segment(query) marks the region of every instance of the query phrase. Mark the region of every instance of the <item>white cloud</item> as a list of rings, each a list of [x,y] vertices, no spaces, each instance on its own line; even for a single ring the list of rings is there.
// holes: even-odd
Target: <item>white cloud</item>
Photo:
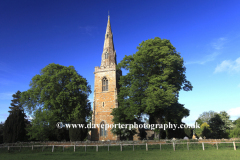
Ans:
[[[232,73],[233,72],[239,72],[240,70],[240,57],[238,58],[234,61],[228,60],[224,60],[220,65],[216,65],[218,66],[216,67],[214,73],[222,72],[226,72],[224,71]]]
[[[207,55],[203,58],[203,60],[198,61],[188,62],[185,64],[204,64],[211,61],[214,61],[216,57],[221,53],[217,52],[214,52],[214,53]]]
[[[223,37],[222,37],[220,38],[219,38],[213,42],[212,41],[211,45],[213,49],[213,52],[212,53],[207,55],[202,58],[202,60],[194,61],[185,63],[187,64],[185,65],[190,64],[202,64],[202,65],[208,62],[213,61],[215,60],[217,56],[221,54],[220,50],[223,49],[224,44],[225,44],[227,39]]]
[[[240,117],[240,107],[236,107],[238,108],[232,108],[227,111],[228,114],[233,117]]]
[[[227,39],[224,37],[220,37],[222,38],[218,38],[215,42],[212,43],[212,47],[217,50],[218,50],[222,49],[224,44],[225,44]]]

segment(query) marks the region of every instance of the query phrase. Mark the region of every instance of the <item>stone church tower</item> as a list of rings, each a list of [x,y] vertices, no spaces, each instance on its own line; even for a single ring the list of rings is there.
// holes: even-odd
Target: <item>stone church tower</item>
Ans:
[[[119,86],[118,87],[118,82],[123,71],[116,69],[117,62],[116,61],[116,52],[114,48],[113,39],[113,35],[111,29],[110,20],[110,16],[108,16],[108,19],[106,31],[104,43],[103,50],[101,58],[101,67],[95,67],[95,78],[93,110],[92,119],[92,123],[97,128],[93,129],[92,128],[91,137],[92,140],[117,140],[117,135],[113,135],[110,128],[105,127],[108,125],[113,124],[112,120],[113,116],[111,115],[112,109],[118,107],[117,95]]]

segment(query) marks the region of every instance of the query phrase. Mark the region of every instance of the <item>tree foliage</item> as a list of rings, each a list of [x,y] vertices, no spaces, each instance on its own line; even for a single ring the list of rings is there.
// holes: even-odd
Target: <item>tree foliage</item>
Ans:
[[[19,141],[24,141],[26,135],[25,126],[25,118],[24,120],[25,115],[22,110],[17,110],[15,111],[10,113],[10,114],[4,124],[3,133],[3,141],[6,143],[13,143]]]
[[[170,41],[156,37],[155,39],[150,39],[143,42],[137,47],[138,51],[134,54],[129,56],[125,56],[123,60],[117,65],[118,69],[122,68],[129,71],[125,76],[120,77],[120,90],[118,97],[119,107],[113,110],[119,110],[112,112],[112,115],[116,116],[125,121],[137,119],[140,120],[143,114],[148,114],[154,123],[159,123],[163,122],[164,116],[172,115],[173,114],[182,118],[189,115],[189,111],[177,102],[179,91],[182,89],[189,92],[193,88],[190,82],[186,79],[184,63],[183,59],[170,42]],[[175,110],[181,111],[178,116]],[[168,116],[173,118],[173,122],[175,117]]]
[[[240,118],[239,118],[233,122],[234,126],[235,124],[237,128],[240,128]]]
[[[53,116],[50,111],[46,110],[43,110],[40,108],[34,112],[33,118],[30,126],[27,129],[29,137],[30,135],[30,140],[48,141],[53,133],[53,132],[56,127],[55,128],[56,123],[52,129],[51,127],[53,126],[48,123],[51,122],[51,119]]]
[[[191,128],[184,128],[185,137],[186,135],[189,139],[190,138],[193,136],[193,130],[195,129]]]
[[[239,118],[233,122],[234,126],[232,131],[231,129],[230,136],[230,137],[235,138],[240,138],[240,118]]]
[[[83,141],[86,137],[88,133],[88,130],[83,128],[79,128],[79,126],[76,127],[78,128],[72,128],[74,127],[69,128],[69,136],[71,141]],[[84,124],[84,126],[87,126],[87,122],[86,124],[85,120],[86,119],[81,118],[73,120],[71,124]]]
[[[183,118],[187,116],[189,116],[189,110],[183,107],[185,106],[177,102],[168,107],[164,112],[164,117],[165,117],[163,122],[167,124],[169,123],[169,122],[173,124],[177,124],[178,126],[175,130],[171,129],[170,128],[166,129],[166,137],[170,139],[170,138],[174,137],[177,138],[181,138],[185,136],[186,135],[183,129],[179,127],[181,123],[182,124],[183,124],[182,119]]]
[[[209,120],[209,124],[212,131],[212,133],[211,137],[214,138],[218,139],[222,138],[226,138],[225,130],[224,126],[225,124],[221,118],[219,114],[216,114],[214,117]]]
[[[234,126],[230,119],[229,120],[230,116],[224,111],[219,112],[221,113],[217,113],[213,111],[208,111],[210,112],[203,112],[196,121],[199,124],[201,124],[201,128],[200,129],[196,129],[196,132],[197,136],[204,136],[207,138],[228,138],[229,136],[230,131],[229,130]]]
[[[23,111],[23,108],[21,102],[20,103],[21,92],[19,90],[14,94],[12,95],[13,99],[12,101],[11,99],[12,103],[10,105],[12,106],[8,108],[10,108],[10,111],[7,112],[12,113],[18,110]]]
[[[208,138],[210,137],[212,132],[210,126],[207,122],[205,122],[201,125],[200,130],[201,128],[201,135],[200,136]]]
[[[73,66],[66,67],[61,65],[52,63],[43,68],[40,73],[33,77],[30,83],[30,89],[22,93],[21,101],[23,102],[24,106],[29,113],[33,113],[34,118],[32,122],[32,126],[28,129],[30,134],[33,139],[43,139],[47,140],[51,137],[56,137],[57,140],[61,139],[65,136],[61,132],[65,131],[56,129],[56,123],[59,122],[68,123],[78,118],[82,118],[84,119],[90,115],[91,107],[89,102],[88,97],[91,92],[90,87],[88,84],[87,80],[77,73]],[[43,136],[42,138],[41,132]]]
[[[214,117],[217,113],[213,111],[209,110],[211,111],[205,112],[204,112],[200,115],[196,121],[199,125],[201,125],[206,122],[207,123],[208,123],[210,119]]]
[[[13,99],[11,101],[13,102],[9,105],[12,105],[8,108],[10,109],[8,118],[7,119],[4,124],[3,131],[3,138],[4,142],[10,143],[18,141],[26,141],[27,139],[25,127],[31,123],[25,118],[27,117],[22,106],[22,104],[20,101],[21,97],[21,93],[22,92],[18,91],[16,93],[12,95]]]
[[[230,115],[227,115],[229,114],[225,111],[221,111],[219,114],[219,115],[224,123],[224,128],[226,133],[226,130],[228,130],[233,127],[233,124],[231,120],[230,119]]]
[[[135,119],[128,119],[124,113],[124,109],[126,108],[123,107],[119,107],[119,109],[114,109],[111,114],[115,116],[113,117],[112,121],[116,124],[132,124],[137,121],[139,120]],[[122,129],[117,126],[116,129],[114,126],[111,130],[112,133],[118,135],[119,135],[121,140],[125,140],[128,139],[136,133],[136,129],[132,128],[130,129],[129,127],[127,128]]]
[[[230,134],[231,134],[230,137],[235,138],[240,138],[240,127],[235,127],[237,128],[234,128]]]

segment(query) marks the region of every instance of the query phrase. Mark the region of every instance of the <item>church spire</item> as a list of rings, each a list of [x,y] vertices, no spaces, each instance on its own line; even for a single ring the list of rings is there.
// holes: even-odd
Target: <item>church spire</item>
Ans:
[[[112,36],[114,36],[112,34],[110,22],[110,17],[108,14],[108,19],[106,31],[104,44],[104,48],[102,49],[104,49],[108,47],[112,47],[114,50],[113,40]]]
[[[108,19],[106,31],[103,50],[102,57],[101,67],[102,66],[108,66],[112,64],[116,64],[116,52],[114,48],[113,40],[113,36],[110,23],[110,17],[108,14]]]

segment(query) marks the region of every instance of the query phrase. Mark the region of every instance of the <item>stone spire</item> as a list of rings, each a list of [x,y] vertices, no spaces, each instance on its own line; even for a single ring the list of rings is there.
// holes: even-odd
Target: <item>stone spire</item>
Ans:
[[[114,48],[113,39],[113,35],[111,29],[110,20],[110,16],[108,16],[108,20],[107,25],[105,37],[103,50],[102,57],[101,66],[110,66],[112,64],[116,65],[117,64],[116,61],[116,52]]]

